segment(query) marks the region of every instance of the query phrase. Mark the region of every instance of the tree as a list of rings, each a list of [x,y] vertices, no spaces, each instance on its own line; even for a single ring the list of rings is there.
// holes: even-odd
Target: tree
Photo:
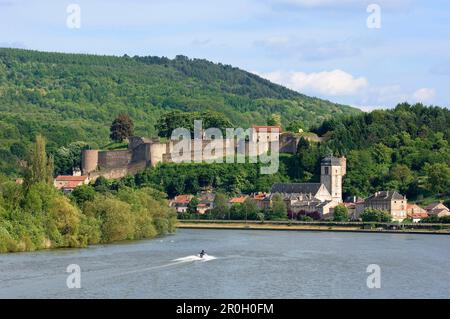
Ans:
[[[46,142],[43,136],[39,134],[36,138],[34,146],[28,157],[28,161],[24,163],[24,185],[27,190],[30,187],[35,184],[40,183],[53,184],[53,173],[54,169],[53,162],[53,157],[47,156],[46,151]]]
[[[289,123],[289,124],[286,128],[286,130],[291,132],[298,133],[305,130],[306,126],[302,120],[294,120]]]
[[[273,220],[286,219],[287,217],[287,209],[282,196],[279,194],[275,194],[272,199],[272,206],[269,212],[269,218],[267,219]]]
[[[62,146],[54,152],[55,172],[57,175],[62,174],[72,174],[74,168],[81,168],[81,154],[82,150],[86,149],[90,146],[88,144],[82,141],[76,141],[78,142],[73,142],[66,146]]]
[[[270,118],[267,121],[267,125],[272,126],[276,126],[281,127],[281,115],[279,114],[272,114]]]
[[[334,221],[343,222],[345,222],[349,220],[348,209],[346,206],[342,205],[339,205],[334,208]]]
[[[413,179],[413,175],[411,171],[408,167],[408,166],[401,164],[391,167],[390,173],[391,179],[400,183],[400,190],[404,191],[412,181]]]
[[[320,156],[316,145],[311,143],[303,137],[301,137],[298,144],[296,158],[297,162],[295,166],[297,170],[295,176],[304,182],[308,181],[314,176],[320,174],[320,159],[319,161]]]
[[[256,201],[252,198],[250,197],[246,199],[242,205],[241,209],[244,212],[245,220],[250,219],[250,220],[254,220],[258,219],[258,214],[260,211],[259,206],[258,208]]]
[[[96,192],[102,193],[106,193],[110,191],[110,182],[103,176],[99,176],[95,181],[93,184],[93,186]]]
[[[228,198],[225,194],[221,193],[217,193],[214,200],[214,207],[212,211],[212,216],[213,214],[214,218],[221,219],[225,219],[228,215],[229,217],[230,209],[228,203]]]
[[[127,138],[133,135],[134,127],[133,121],[131,119],[128,115],[122,113],[114,120],[110,128],[110,137],[113,141],[117,142],[121,142]]]
[[[10,147],[10,153],[16,156],[20,159],[24,160],[25,159],[27,154],[27,150],[26,146],[22,143],[16,142],[17,143],[13,143]]]
[[[227,134],[224,129],[233,127],[232,123],[228,119],[227,117],[220,113],[211,111],[195,112],[184,112],[177,110],[175,110],[162,115],[155,127],[160,137],[170,138],[174,130],[178,128],[188,129],[193,137],[194,127],[194,120],[202,120],[202,129],[217,128],[221,130],[223,135]]]
[[[189,203],[187,209],[187,213],[192,214],[196,214],[197,212],[197,207],[199,203],[199,200],[195,197],[193,197]]]
[[[94,200],[85,204],[84,212],[89,217],[94,217],[100,221],[101,237],[102,242],[108,243],[109,242],[119,241],[134,238],[135,217],[131,211],[131,205],[112,197],[106,196],[97,196]]]
[[[427,185],[429,189],[433,192],[437,194],[450,194],[450,168],[447,164],[443,163],[438,163],[431,165],[427,163],[424,169],[428,176]]]
[[[83,185],[76,187],[71,194],[71,195],[75,200],[79,207],[83,207],[84,203],[90,201],[94,200],[96,194],[95,190],[92,186],[88,185]]]

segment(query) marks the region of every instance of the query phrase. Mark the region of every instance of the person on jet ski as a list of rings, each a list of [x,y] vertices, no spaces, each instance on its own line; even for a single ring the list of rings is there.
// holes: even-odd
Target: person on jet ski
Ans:
[[[203,250],[202,250],[199,255],[201,259],[202,257],[203,259],[203,256],[207,253]]]

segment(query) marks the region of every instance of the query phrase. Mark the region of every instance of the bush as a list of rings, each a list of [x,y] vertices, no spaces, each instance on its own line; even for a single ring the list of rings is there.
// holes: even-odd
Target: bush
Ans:
[[[339,205],[334,208],[334,221],[343,222],[345,222],[349,220],[348,211],[347,207],[343,205]]]
[[[94,201],[85,203],[84,211],[87,216],[94,217],[100,221],[101,237],[101,241],[106,243],[134,238],[134,217],[131,211],[131,207],[129,204],[108,196],[97,196]]]
[[[368,208],[366,208],[361,214],[361,218],[363,222],[391,222],[392,218],[392,217],[388,212],[380,210]]]
[[[80,227],[79,232],[79,237],[80,245],[85,246],[99,243],[101,239],[100,221],[93,217],[89,217],[81,213]]]
[[[321,214],[317,211],[311,212],[307,212],[303,210],[297,213],[297,219],[301,221],[309,221],[311,220],[316,221],[321,219]]]

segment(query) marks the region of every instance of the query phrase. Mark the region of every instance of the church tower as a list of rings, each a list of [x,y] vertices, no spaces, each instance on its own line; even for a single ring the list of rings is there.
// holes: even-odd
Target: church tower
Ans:
[[[339,202],[339,203],[343,202],[342,195],[342,179],[346,172],[346,158],[344,157],[338,158],[331,156],[324,158],[321,162],[321,183],[324,184],[327,189],[330,193],[334,201]]]

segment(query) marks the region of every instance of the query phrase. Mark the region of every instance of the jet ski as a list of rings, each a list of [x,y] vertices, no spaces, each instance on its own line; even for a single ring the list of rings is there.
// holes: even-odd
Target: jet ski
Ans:
[[[206,255],[206,253],[203,249],[199,254],[199,257],[202,258]]]

